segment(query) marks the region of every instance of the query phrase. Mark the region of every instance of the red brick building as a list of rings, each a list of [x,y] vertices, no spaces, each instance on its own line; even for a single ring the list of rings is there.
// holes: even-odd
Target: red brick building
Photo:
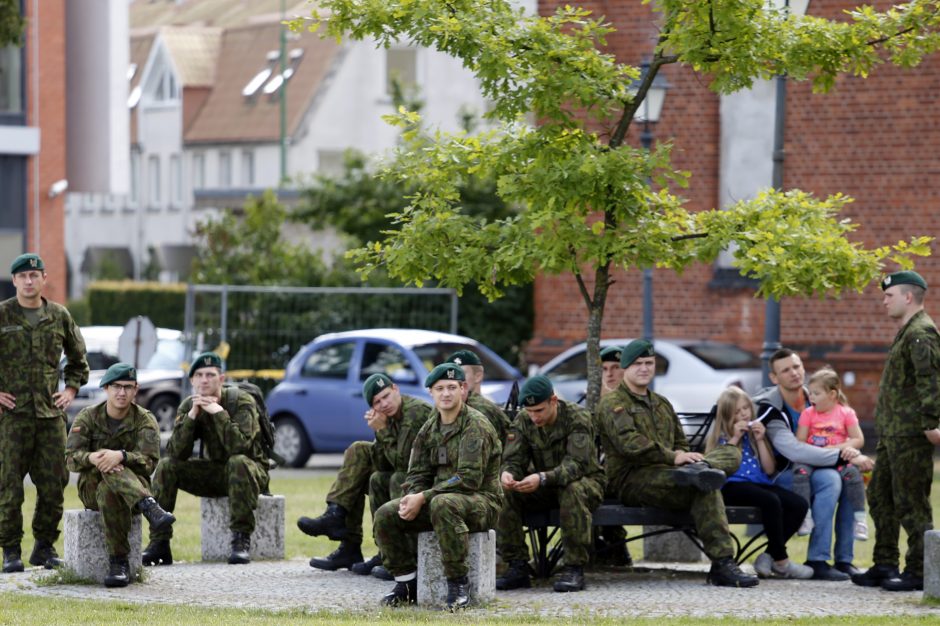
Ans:
[[[20,4],[27,21],[24,47],[0,49],[0,63],[7,74],[21,78],[4,83],[0,99],[0,291],[5,297],[13,294],[8,270],[12,259],[24,252],[38,252],[44,260],[49,278],[45,295],[52,300],[64,303],[66,296],[67,270],[64,237],[64,193],[53,191],[54,183],[66,180],[66,77],[65,0],[24,1]]]
[[[871,247],[915,236],[940,234],[940,114],[940,56],[934,56],[912,70],[883,65],[866,78],[842,77],[828,95],[813,94],[809,83],[788,82],[786,112],[784,188],[799,188],[821,196],[842,192],[855,198],[845,214],[861,226],[853,237]],[[785,299],[782,303],[781,343],[801,351],[809,369],[828,363],[841,372],[855,372],[856,383],[846,391],[862,419],[870,419],[885,353],[897,328],[883,313],[879,287],[873,283],[863,294],[847,293],[840,299]],[[655,270],[655,336],[728,340],[759,353],[763,340],[765,302],[754,297],[754,289],[724,281],[716,267],[699,265],[679,277],[667,270]],[[663,70],[671,85],[661,119],[654,132],[657,139],[672,139],[675,168],[692,172],[691,186],[679,192],[694,211],[720,206],[721,125],[735,122],[720,115],[721,98],[707,89],[707,78],[676,64]],[[541,363],[570,345],[585,340],[586,311],[572,276],[543,277],[536,282],[534,338],[529,347],[530,362]],[[636,64],[651,55],[656,33],[655,18],[649,6],[636,2],[587,1],[577,3],[612,22],[618,31],[607,38],[610,49],[621,62]],[[642,335],[642,293],[640,271],[617,272],[608,301],[603,328],[604,337]],[[917,268],[934,288],[928,293],[927,310],[940,320],[940,291],[940,258],[919,259]],[[836,19],[859,3],[852,0],[811,0],[807,14]],[[541,1],[541,14],[549,14],[559,2]],[[638,145],[638,128],[631,128],[631,143]],[[875,2],[881,8],[891,3]]]

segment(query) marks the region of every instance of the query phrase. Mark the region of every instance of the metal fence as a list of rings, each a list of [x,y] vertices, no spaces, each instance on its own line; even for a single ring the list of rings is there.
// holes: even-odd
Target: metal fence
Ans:
[[[263,286],[189,285],[185,305],[185,331],[189,352],[227,347],[226,368],[230,371],[237,370],[260,371],[261,378],[276,377],[300,347],[322,333],[377,327],[417,328],[457,333],[458,303],[456,292],[451,289],[389,288],[306,288]]]

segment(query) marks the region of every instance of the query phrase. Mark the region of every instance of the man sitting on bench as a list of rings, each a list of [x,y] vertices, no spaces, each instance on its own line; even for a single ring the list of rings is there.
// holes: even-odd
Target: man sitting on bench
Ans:
[[[549,378],[540,375],[527,380],[521,389],[519,400],[525,408],[512,423],[506,441],[500,478],[505,497],[498,525],[498,546],[503,559],[509,562],[508,571],[495,582],[498,590],[529,588],[531,584],[523,524],[523,511],[559,508],[562,540],[564,544],[565,566],[552,586],[556,592],[579,591],[584,588],[583,566],[588,563],[592,537],[592,512],[602,501],[606,482],[603,468],[599,465],[594,438],[594,430],[590,413],[576,404],[558,400]]]
[[[602,446],[605,452],[610,489],[626,506],[649,506],[689,512],[694,520],[696,531],[712,564],[707,579],[710,584],[735,587],[750,587],[758,585],[758,578],[743,573],[733,558],[734,550],[720,489],[729,473],[733,473],[740,462],[740,450],[725,445],[707,456],[691,451],[677,415],[668,399],[648,389],[656,371],[656,360],[652,344],[645,340],[633,340],[622,352],[623,381],[618,388],[601,399],[596,412]]]

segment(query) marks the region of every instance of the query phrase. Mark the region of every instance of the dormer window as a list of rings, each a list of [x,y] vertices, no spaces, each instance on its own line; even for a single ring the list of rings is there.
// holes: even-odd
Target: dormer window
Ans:
[[[272,95],[288,80],[292,77],[300,60],[304,53],[303,49],[295,48],[289,52],[288,57],[289,66],[282,72],[275,72],[279,68],[280,58],[280,53],[276,50],[269,51],[266,56],[267,66],[257,73],[245,86],[242,91],[242,95],[247,98],[253,97],[263,85],[263,94]]]

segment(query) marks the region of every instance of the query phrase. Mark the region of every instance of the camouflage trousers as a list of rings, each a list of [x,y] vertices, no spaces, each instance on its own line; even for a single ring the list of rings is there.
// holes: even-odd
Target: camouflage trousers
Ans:
[[[132,515],[137,512],[136,506],[139,501],[151,495],[146,478],[141,477],[127,469],[116,473],[102,474],[96,468],[82,472],[79,478],[78,490],[81,501],[87,509],[100,511],[104,527],[106,545],[109,556],[126,556],[130,554],[128,535],[131,529]]]
[[[440,545],[444,571],[448,579],[465,576],[468,572],[469,533],[485,531],[494,527],[499,515],[499,507],[492,499],[480,494],[456,494],[449,493],[437,495],[421,509],[417,517],[409,522],[399,516],[399,499],[394,499],[379,507],[375,517],[375,538],[383,557],[383,563],[392,575],[399,576],[417,572],[417,553],[414,534],[425,531],[435,531]]]
[[[678,486],[673,477],[676,467],[663,464],[634,468],[623,482],[618,498],[627,506],[650,506],[679,511],[688,511],[692,516],[696,531],[703,544],[706,553],[712,560],[734,556],[735,551],[726,515],[724,502],[720,491],[703,492],[693,487]],[[740,450],[733,446],[723,446],[707,454],[705,460],[714,468],[723,470],[729,475],[735,472],[740,464],[741,456]]]
[[[867,492],[870,511],[875,527],[874,563],[880,565],[899,565],[899,532],[902,525],[908,536],[908,547],[905,557],[905,570],[917,576],[923,576],[924,533],[932,528],[932,511],[930,503],[930,493],[933,475],[933,460],[934,446],[924,437],[881,437],[876,447],[877,460]]]
[[[589,562],[592,539],[592,514],[603,499],[604,488],[601,483],[590,478],[582,478],[565,486],[541,488],[534,492],[526,494],[513,491],[504,491],[504,502],[499,517],[497,531],[498,548],[504,561],[529,561],[529,554],[523,529],[523,514],[527,511],[540,511],[559,508],[559,523],[564,549],[564,561],[566,565],[583,566]]]
[[[326,497],[326,502],[341,505],[347,512],[345,542],[361,546],[363,535],[362,526],[365,496],[368,492],[373,521],[379,507],[391,499],[402,495],[401,486],[405,478],[405,472],[374,472],[374,442],[356,441],[346,449],[340,470]]]
[[[158,464],[153,477],[153,495],[162,508],[172,512],[175,508],[177,494],[179,489],[200,497],[228,497],[230,506],[230,531],[250,534],[255,528],[254,512],[260,494],[267,491],[269,478],[266,467],[244,455],[234,455],[223,463],[200,459],[180,460],[164,457]],[[151,531],[150,540],[169,539],[172,535],[172,527],[158,533]]]
[[[20,544],[23,534],[22,506],[24,499],[24,478],[28,474],[36,488],[37,499],[32,521],[32,534],[36,540],[56,541],[59,534],[58,526],[63,514],[64,491],[69,476],[65,461],[66,425],[64,417],[39,419],[32,416],[17,415],[4,411],[0,416],[0,546],[16,546]]]

